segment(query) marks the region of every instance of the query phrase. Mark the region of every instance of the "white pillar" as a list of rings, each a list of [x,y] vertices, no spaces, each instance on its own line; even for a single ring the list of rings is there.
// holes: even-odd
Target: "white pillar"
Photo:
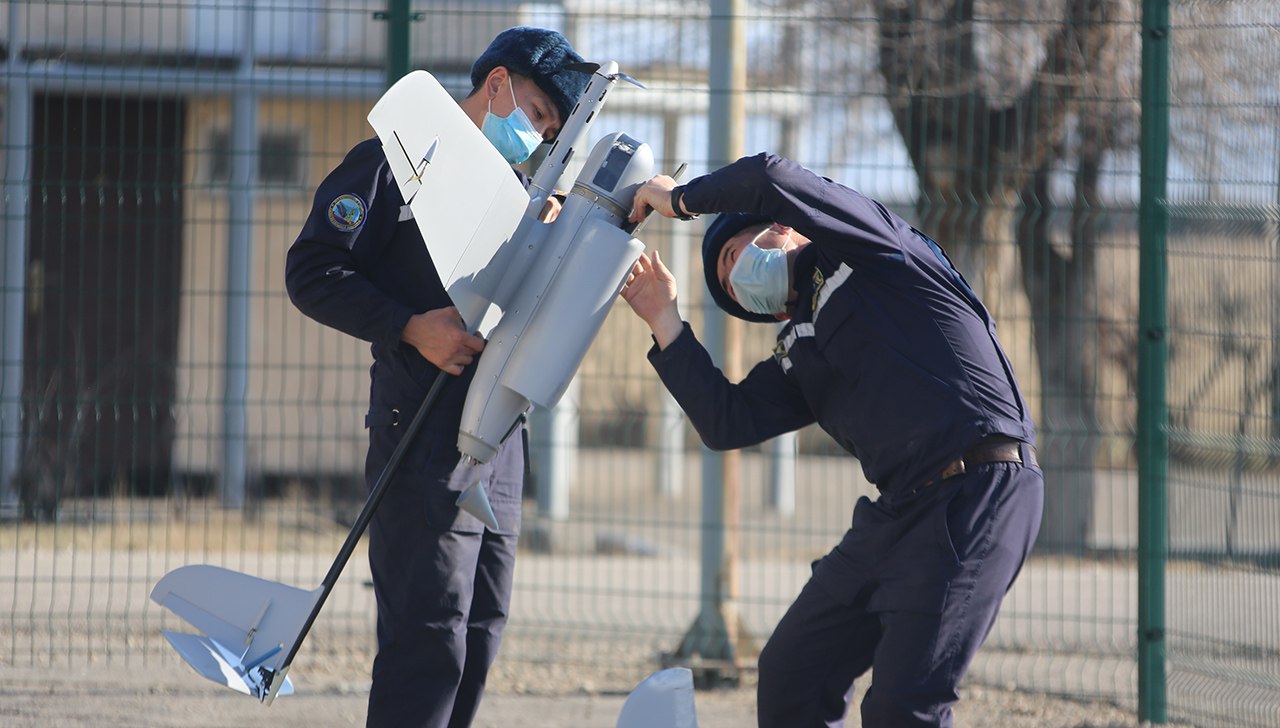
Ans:
[[[539,516],[552,521],[566,521],[570,514],[570,498],[578,460],[579,424],[579,385],[576,375],[559,403],[551,410],[536,410],[531,425],[530,457],[537,484],[536,496]]]
[[[661,386],[661,401],[658,466],[655,470],[658,478],[657,491],[662,497],[673,498],[680,496],[684,490],[685,441],[686,431],[684,414],[675,399]],[[691,266],[696,259],[691,253],[691,246],[696,244],[695,232],[701,232],[701,226],[684,223],[671,224],[671,259],[667,266],[677,278],[677,291],[691,292],[695,277],[688,275]],[[667,112],[664,116],[664,145],[668,164],[675,164],[682,157],[681,115]],[[689,297],[688,293],[678,299],[682,320],[690,319],[686,302]]]

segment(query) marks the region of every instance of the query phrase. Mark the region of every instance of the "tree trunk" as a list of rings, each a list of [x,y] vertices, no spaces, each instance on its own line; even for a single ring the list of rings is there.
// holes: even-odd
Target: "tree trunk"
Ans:
[[[1043,37],[1045,53],[1024,87],[1015,76],[995,70],[1000,83],[984,83],[985,69],[976,52],[973,0],[930,2],[878,0],[880,72],[885,80],[890,108],[920,182],[919,212],[923,231],[936,237],[979,292],[997,320],[1013,326],[1014,297],[1005,295],[1016,287],[1009,245],[1000,245],[1014,229],[1013,216],[1025,212],[1017,225],[1024,289],[1028,295],[1041,380],[1040,442],[1046,474],[1047,499],[1041,546],[1079,552],[1087,548],[1093,513],[1093,468],[1097,441],[1096,387],[1098,307],[1094,263],[1096,241],[1095,202],[1099,161],[1112,140],[1104,122],[1078,110],[1079,95],[1096,80],[1115,73],[1114,28],[1105,22],[1112,10],[1109,0],[1064,0],[1064,23]],[[1047,205],[1048,169],[1064,155],[1073,110],[1083,138],[1066,166],[1078,168],[1070,256],[1059,252],[1051,245]]]
[[[1096,406],[1096,369],[1098,365],[1098,312],[1094,266],[1097,231],[1096,213],[1089,203],[1096,198],[1097,162],[1085,162],[1077,175],[1077,199],[1072,214],[1072,254],[1068,257],[1051,245],[1050,210],[1039,202],[1048,200],[1048,170],[1039,171],[1024,196],[1026,201],[1019,229],[1023,283],[1030,300],[1041,386],[1041,416],[1038,424],[1040,459],[1046,478],[1046,504],[1038,544],[1044,549],[1079,553],[1089,548],[1094,505],[1094,473],[1098,434]]]

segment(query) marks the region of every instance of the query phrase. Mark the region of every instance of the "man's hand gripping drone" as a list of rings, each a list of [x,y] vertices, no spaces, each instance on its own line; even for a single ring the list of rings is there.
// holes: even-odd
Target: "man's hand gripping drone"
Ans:
[[[636,188],[654,174],[651,148],[619,132],[596,143],[554,223],[542,223],[537,218],[618,79],[632,81],[612,63],[584,68],[594,75],[527,190],[447,92],[425,71],[412,72],[389,89],[369,114],[400,189],[422,231],[438,273],[465,323],[488,339],[466,399],[457,446],[464,456],[487,463],[518,421],[534,404],[550,408],[561,398],[643,248],[626,222]],[[168,573],[155,586],[150,597],[194,626],[201,634],[163,631],[172,645],[192,667],[207,678],[270,703],[277,696],[293,692],[287,671],[449,375],[440,373],[381,474],[321,585],[310,591],[210,565],[188,565]],[[459,492],[459,506],[493,529],[500,528],[480,482]]]

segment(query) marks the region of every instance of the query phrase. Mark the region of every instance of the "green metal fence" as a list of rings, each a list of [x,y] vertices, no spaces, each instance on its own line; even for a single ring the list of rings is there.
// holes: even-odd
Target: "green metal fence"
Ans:
[[[1280,501],[1276,454],[1280,372],[1276,266],[1280,232],[1280,92],[1273,78],[1280,63],[1280,14],[1272,4],[1175,3],[1170,6],[1167,206],[1168,346],[1166,394],[1169,457],[1166,487],[1169,561],[1165,581],[1169,711],[1198,722],[1274,725],[1280,624],[1270,606],[1280,592],[1277,526]]]
[[[363,118],[390,78],[424,67],[461,97],[471,60],[499,30],[519,23],[559,27],[590,60],[613,60],[649,88],[617,88],[593,132],[624,131],[652,145],[662,172],[686,161],[695,176],[730,155],[772,149],[882,200],[944,243],[991,308],[1038,423],[1049,494],[1041,538],[969,680],[1122,704],[1149,721],[1256,727],[1280,725],[1280,482],[1276,481],[1280,412],[1280,112],[1280,9],[1266,1],[1069,0],[977,3],[766,0],[759,2],[383,2],[379,0],[49,0],[8,3],[3,16],[4,222],[0,418],[0,665],[175,664],[157,632],[174,622],[146,599],[153,582],[175,566],[205,561],[306,587],[318,583],[361,502],[368,348],[301,317],[283,293],[283,256],[305,217],[315,185],[369,129]],[[806,578],[809,564],[840,538],[858,496],[873,493],[854,461],[813,429],[723,460],[704,452],[644,361],[648,335],[624,306],[610,317],[561,407],[534,419],[535,477],[529,491],[514,614],[496,681],[507,664],[589,668],[596,688],[625,688],[662,663],[699,658],[709,679],[736,680]],[[298,670],[366,672],[372,653],[373,600],[362,559],[354,559],[298,661]],[[701,297],[694,226],[660,222],[644,232],[681,278],[686,318],[724,344],[726,366],[746,367],[770,351],[772,331],[729,329]],[[734,599],[710,603],[738,638],[725,654],[690,654],[707,608],[705,553],[728,547]]]

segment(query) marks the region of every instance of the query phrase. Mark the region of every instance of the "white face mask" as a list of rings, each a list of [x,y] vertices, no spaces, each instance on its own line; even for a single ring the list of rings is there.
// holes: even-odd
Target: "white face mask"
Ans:
[[[512,82],[508,79],[514,110],[508,117],[498,117],[491,112],[492,100],[489,101],[489,108],[483,121],[482,132],[509,164],[517,164],[529,158],[538,145],[542,143],[542,137],[516,101]]]
[[[789,274],[785,247],[762,249],[754,243],[772,228],[767,228],[742,249],[730,273],[729,280],[735,296],[742,307],[750,312],[760,314],[773,314],[784,313],[790,290]]]

